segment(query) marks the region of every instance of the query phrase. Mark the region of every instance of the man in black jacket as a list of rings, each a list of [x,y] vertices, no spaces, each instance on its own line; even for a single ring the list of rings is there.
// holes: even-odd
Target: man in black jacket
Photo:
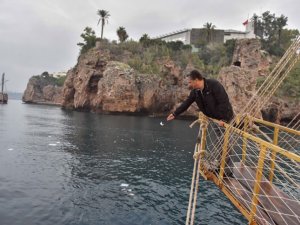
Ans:
[[[198,106],[199,110],[203,112],[207,116],[219,120],[219,128],[216,124],[212,123],[208,129],[212,129],[215,131],[210,133],[211,137],[206,144],[212,146],[219,142],[222,137],[222,133],[224,132],[224,128],[222,128],[225,122],[230,123],[234,115],[232,107],[229,101],[229,98],[224,88],[221,83],[216,80],[212,79],[206,79],[196,70],[192,70],[189,75],[189,88],[192,89],[187,99],[172,113],[167,117],[167,121],[173,120],[179,115],[188,109],[190,105],[195,101]],[[215,156],[211,162],[215,165],[216,172],[219,165],[221,158],[221,152],[213,147],[214,148],[210,148],[215,152],[210,152],[210,154]],[[230,156],[232,153],[231,151],[226,158],[226,163],[225,174],[230,177],[232,173],[231,169],[232,165],[232,161]]]
[[[212,79],[206,79],[196,70],[192,70],[189,75],[189,88],[192,89],[187,99],[172,113],[167,117],[167,121],[173,120],[179,115],[188,109],[190,105],[195,101],[198,106],[199,110],[203,112],[206,116],[222,121],[227,122],[227,123],[231,121],[233,117],[233,110],[231,105],[227,94],[224,88],[221,83],[216,80]]]

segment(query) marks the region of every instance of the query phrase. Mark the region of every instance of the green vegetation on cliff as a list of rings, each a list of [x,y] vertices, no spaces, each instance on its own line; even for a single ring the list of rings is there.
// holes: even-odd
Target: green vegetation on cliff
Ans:
[[[298,62],[292,70],[287,77],[283,82],[279,89],[277,90],[276,95],[279,96],[283,96],[300,100],[300,61],[298,61]]]
[[[254,14],[252,18],[254,25],[254,33],[261,38],[263,48],[267,51],[272,55],[278,56],[282,56],[287,48],[289,47],[292,41],[300,32],[296,29],[286,29],[287,23],[289,18],[283,15],[278,17],[273,13],[267,11],[259,15]]]
[[[36,75],[31,78],[33,78],[37,80],[39,82],[46,83],[50,85],[62,87],[60,86],[63,86],[64,82],[66,78],[66,76],[54,77],[51,75],[46,71],[47,72],[44,72],[40,75]]]
[[[102,49],[106,49],[110,51],[113,60],[121,61],[127,63],[133,68],[141,73],[154,74],[159,74],[162,61],[170,60],[183,69],[189,64],[209,75],[216,76],[221,68],[222,67],[230,65],[232,57],[235,41],[233,40],[229,41],[224,44],[210,44],[208,45],[204,44],[197,46],[199,50],[198,52],[192,52],[192,46],[186,45],[179,41],[173,42],[167,42],[157,39],[150,39],[148,35],[144,34],[138,42],[132,40],[126,41],[123,39],[118,43],[114,41],[111,42],[106,39],[102,39],[100,45]],[[96,42],[96,38],[94,35],[94,31],[89,28],[85,28],[85,33],[80,35],[84,39],[84,43],[78,43],[81,47],[80,53],[83,54],[89,49],[95,46]]]
[[[128,35],[124,27],[119,27],[117,31],[119,42],[103,39],[103,28],[109,17],[109,12],[105,10],[98,10],[99,19],[98,24],[101,22],[101,38],[97,38],[94,31],[89,27],[86,27],[81,35],[83,42],[77,44],[81,47],[80,54],[83,54],[96,45],[96,41],[100,41],[100,48],[105,49],[110,51],[112,60],[120,61],[126,63],[136,70],[141,73],[161,75],[163,63],[170,61],[174,62],[176,66],[180,66],[182,70],[191,65],[209,76],[216,77],[222,67],[229,66],[232,62],[232,58],[235,46],[235,40],[230,40],[223,44],[211,43],[211,32],[216,27],[211,23],[204,24],[204,28],[207,29],[207,36],[206,40],[200,40],[195,46],[185,45],[181,41],[171,42],[166,42],[159,39],[152,39],[145,33],[138,41],[128,40]],[[262,48],[268,52],[274,59],[275,63],[278,61],[292,42],[299,34],[299,30],[285,29],[288,19],[285,15],[277,16],[269,11],[267,11],[259,15],[254,14],[251,20],[254,22],[254,31],[256,36],[260,37]],[[278,96],[288,96],[300,98],[300,63],[298,63],[277,93]],[[259,78],[258,84],[261,84],[264,78]],[[196,47],[198,51],[194,51]]]
[[[84,31],[85,32],[80,35],[83,40],[84,41],[76,44],[81,47],[80,50],[80,54],[84,54],[85,53],[90,49],[94,47],[95,47],[96,42],[97,38],[96,37],[95,32],[92,28],[88,27],[87,26],[84,30]]]
[[[280,97],[284,97],[295,100],[299,100],[300,98],[300,61],[298,61],[298,62],[290,72],[286,78],[285,78],[280,86],[275,93],[275,96]],[[257,81],[257,87],[260,87],[263,83],[265,81],[266,77],[259,77]],[[279,60],[279,59],[280,58],[276,59]]]

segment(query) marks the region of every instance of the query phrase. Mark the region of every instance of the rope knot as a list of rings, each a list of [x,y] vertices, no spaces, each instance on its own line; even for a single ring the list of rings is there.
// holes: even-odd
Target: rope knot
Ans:
[[[197,160],[199,159],[201,154],[205,153],[205,150],[201,150],[199,151],[194,153],[193,157],[196,161]]]

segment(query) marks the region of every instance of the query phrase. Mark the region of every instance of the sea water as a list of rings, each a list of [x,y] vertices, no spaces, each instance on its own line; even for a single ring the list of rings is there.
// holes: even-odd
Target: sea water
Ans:
[[[160,125],[163,118],[158,118],[116,115],[103,115],[84,112],[64,111],[58,107],[50,106],[22,104],[20,100],[10,100],[7,105],[0,105],[0,225],[33,225],[37,224],[50,225],[97,225],[154,225],[185,224],[193,165],[193,154],[195,141],[198,131],[196,127],[192,129],[187,126],[193,121],[177,120]],[[200,180],[195,224],[206,224],[216,225],[248,224],[241,215],[212,182]]]

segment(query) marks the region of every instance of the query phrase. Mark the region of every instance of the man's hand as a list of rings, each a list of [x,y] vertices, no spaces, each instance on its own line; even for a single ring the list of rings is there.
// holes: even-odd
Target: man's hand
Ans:
[[[175,117],[172,113],[167,117],[167,121],[171,121],[171,120],[175,119]]]
[[[218,122],[218,125],[224,127],[225,122],[221,120]]]

